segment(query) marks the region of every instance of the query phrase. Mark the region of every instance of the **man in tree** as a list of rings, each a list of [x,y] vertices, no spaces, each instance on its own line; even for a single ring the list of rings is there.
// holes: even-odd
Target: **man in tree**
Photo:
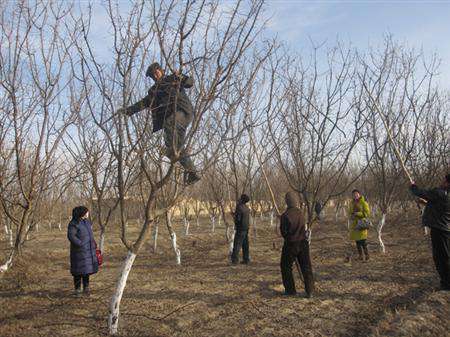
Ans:
[[[242,264],[249,264],[249,246],[248,235],[250,215],[250,208],[246,205],[250,199],[248,195],[242,194],[237,204],[234,216],[235,224],[235,236],[233,246],[233,250],[231,256],[231,260],[233,264],[237,264],[239,260],[239,253],[242,247],[243,253],[243,259]]]
[[[179,160],[185,171],[184,180],[187,185],[192,184],[200,180],[195,167],[185,146],[186,131],[193,119],[193,106],[184,89],[193,87],[193,81],[191,77],[185,75],[173,74],[169,76],[164,76],[164,71],[158,63],[153,63],[148,68],[145,75],[152,78],[155,83],[149,90],[147,95],[142,99],[131,106],[119,109],[118,112],[130,116],[144,109],[149,108],[151,109],[153,125],[153,132],[164,129],[164,139],[167,157],[172,160]]]
[[[309,252],[309,244],[306,233],[304,215],[302,211],[298,206],[299,202],[297,193],[290,192],[285,195],[285,200],[287,207],[286,211],[281,215],[280,222],[280,230],[281,234],[284,239],[284,243],[282,251],[280,264],[283,284],[285,288],[285,295],[296,295],[295,281],[293,277],[292,268],[293,263],[297,260],[300,266],[305,286],[305,291],[308,298],[312,297],[314,289],[314,283]]]
[[[423,225],[431,229],[432,253],[436,268],[440,277],[440,285],[442,290],[450,290],[450,192],[450,174],[447,174],[444,179],[440,187],[428,190],[418,188],[416,184],[412,182],[411,190],[414,195],[427,201],[422,217]]]

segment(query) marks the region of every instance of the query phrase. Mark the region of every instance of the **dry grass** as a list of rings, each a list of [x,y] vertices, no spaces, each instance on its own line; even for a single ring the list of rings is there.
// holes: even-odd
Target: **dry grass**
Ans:
[[[280,243],[278,239],[276,251],[272,247],[272,235],[267,231],[259,230],[257,239],[251,239],[252,265],[231,267],[226,259],[227,254],[222,227],[212,236],[205,218],[201,228],[191,227],[192,236],[184,237],[181,225],[177,223],[183,266],[176,267],[165,229],[160,229],[159,253],[151,253],[150,242],[137,258],[128,281],[121,307],[120,332],[124,336],[380,336],[449,336],[450,293],[432,291],[438,284],[431,257],[428,239],[424,239],[416,220],[398,222],[395,218],[387,221],[385,239],[388,253],[382,257],[373,241],[368,245],[373,255],[368,263],[354,261],[348,264],[342,262],[349,246],[345,239],[344,226],[327,223],[315,229],[312,247],[313,265],[318,292],[314,299],[283,297],[279,267]],[[72,280],[69,272],[68,245],[65,232],[49,231],[39,233],[39,237],[27,246],[25,255],[0,282],[0,336],[102,336],[107,334],[106,321],[109,300],[125,251],[119,241],[116,228],[110,229],[104,267],[91,281],[93,293],[90,298],[72,299]]]

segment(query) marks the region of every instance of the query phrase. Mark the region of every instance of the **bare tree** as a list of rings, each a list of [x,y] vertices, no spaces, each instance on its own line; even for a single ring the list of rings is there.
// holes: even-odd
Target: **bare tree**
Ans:
[[[0,65],[0,101],[5,112],[2,132],[7,132],[2,139],[2,178],[0,182],[0,200],[3,210],[14,228],[14,245],[5,264],[0,267],[0,271],[6,271],[12,263],[14,255],[20,251],[29,233],[39,220],[37,211],[51,188],[64,172],[55,169],[61,157],[58,146],[83,98],[72,91],[70,85],[72,79],[66,76],[68,55],[72,51],[63,45],[64,36],[59,33],[70,7],[63,3],[47,3],[40,0],[29,4],[25,2],[16,3],[10,2],[1,6]],[[48,28],[53,34],[47,34],[43,27]],[[62,97],[70,97],[70,102],[65,101]],[[64,108],[69,102],[71,109]]]

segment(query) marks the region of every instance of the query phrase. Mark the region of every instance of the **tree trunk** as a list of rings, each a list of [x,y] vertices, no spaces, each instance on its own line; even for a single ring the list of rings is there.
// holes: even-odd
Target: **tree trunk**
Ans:
[[[274,211],[272,210],[270,214],[270,227],[273,228],[274,228]]]
[[[235,235],[235,230],[233,229],[231,234],[230,236],[229,243],[228,241],[229,246],[228,248],[229,254],[231,254],[233,250],[233,247]]]
[[[216,222],[215,216],[211,216],[212,231],[213,234],[215,231],[215,220]]]
[[[104,252],[105,236],[105,227],[102,226],[100,229],[100,234],[99,249],[103,252]]]
[[[10,268],[12,264],[15,251],[16,250],[12,249],[7,260],[4,264],[0,266],[0,275],[5,272]]]
[[[157,221],[154,226],[153,243],[153,252],[156,253],[157,251],[157,242],[158,238],[159,224]]]
[[[116,288],[111,300],[108,321],[109,334],[114,335],[118,333],[118,327],[120,310],[119,310],[122,297],[126,284],[131,269],[137,255],[129,250],[128,253],[122,266],[122,270],[119,279],[117,283]]]
[[[385,246],[382,240],[382,230],[385,224],[386,214],[387,213],[382,213],[381,219],[380,220],[377,226],[377,236],[380,247],[382,253],[385,253]]]
[[[181,252],[177,245],[177,239],[176,234],[172,227],[171,219],[170,215],[166,212],[166,223],[171,239],[173,249],[175,253],[176,261],[176,265],[181,265]],[[185,233],[188,233],[189,226],[189,222],[187,222],[187,228],[186,226],[187,232]]]
[[[185,219],[185,235],[188,236],[189,234],[189,232],[190,222]]]
[[[255,240],[257,237],[257,233],[256,218],[256,213],[255,216],[252,217],[252,221],[253,233]]]

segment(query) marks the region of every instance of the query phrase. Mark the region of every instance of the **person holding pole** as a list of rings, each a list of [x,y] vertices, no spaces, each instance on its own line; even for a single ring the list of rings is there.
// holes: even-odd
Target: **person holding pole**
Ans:
[[[280,218],[280,231],[284,241],[280,262],[281,273],[286,295],[295,295],[296,291],[295,282],[293,277],[292,268],[293,263],[297,261],[300,266],[301,274],[302,272],[305,287],[306,297],[311,298],[314,290],[314,282],[309,250],[309,243],[307,237],[303,211],[298,207],[299,203],[298,195],[294,192],[288,192],[285,197],[287,208]]]
[[[164,71],[158,63],[153,63],[148,68],[145,75],[152,78],[155,83],[150,89],[145,97],[131,106],[118,109],[117,113],[122,113],[129,116],[147,108],[151,108],[153,127],[153,133],[162,129],[164,132],[164,140],[166,148],[166,154],[169,159],[174,160],[179,156],[179,160],[185,171],[184,180],[187,185],[192,184],[200,180],[193,162],[190,157],[188,150],[184,147],[186,139],[186,132],[193,119],[193,106],[184,89],[193,87],[193,81],[191,77],[176,73],[168,76],[164,76]]]
[[[420,189],[413,181],[410,188],[412,193],[419,198],[426,200],[426,205],[422,217],[423,226],[429,227],[431,238],[433,259],[438,273],[440,277],[440,290],[450,290],[450,192],[450,174],[447,174],[439,187],[432,189]]]

